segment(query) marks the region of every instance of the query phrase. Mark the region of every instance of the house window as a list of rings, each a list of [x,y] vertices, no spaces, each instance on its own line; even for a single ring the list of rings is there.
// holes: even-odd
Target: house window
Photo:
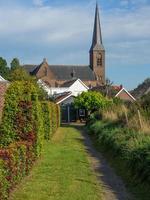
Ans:
[[[81,117],[85,117],[85,109],[79,109],[79,116]]]

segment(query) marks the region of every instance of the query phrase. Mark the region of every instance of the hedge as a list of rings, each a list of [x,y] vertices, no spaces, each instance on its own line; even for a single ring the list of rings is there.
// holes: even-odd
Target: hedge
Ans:
[[[3,147],[7,146],[11,143],[19,140],[20,139],[18,133],[17,135],[18,124],[16,124],[16,118],[18,117],[19,113],[21,113],[20,118],[18,120],[23,120],[26,114],[29,115],[32,115],[30,118],[36,118],[35,116],[33,117],[34,109],[36,109],[38,113],[39,112],[35,105],[39,104],[38,100],[38,96],[35,85],[31,82],[32,83],[29,82],[20,81],[16,82],[13,82],[9,87],[6,93],[5,100],[5,104],[2,117],[2,121],[0,129],[1,134],[0,135],[0,145]],[[24,104],[26,104],[25,113],[23,110],[23,105],[21,109],[21,107],[20,102],[24,102]],[[34,104],[32,112],[31,112],[31,108],[27,108],[27,104]],[[27,115],[25,120],[28,120],[29,124],[30,124],[32,120],[27,118],[29,117]],[[24,132],[28,131],[28,127],[22,127],[24,128]],[[22,111],[24,113],[24,117],[21,119]],[[25,126],[29,126],[28,123],[23,122]],[[26,108],[30,113],[30,114],[26,111]]]
[[[52,102],[42,102],[42,111],[43,115],[44,129],[44,137],[46,140],[50,140],[52,136],[56,131],[57,129],[60,125],[60,110],[59,106]]]
[[[127,169],[131,172],[133,181],[136,177],[136,180],[138,180],[142,183],[146,183],[150,184],[150,135],[139,132],[125,128],[122,127],[111,122],[102,122],[98,121],[91,125],[90,125],[89,129],[91,134],[95,134],[98,144],[107,152],[108,152],[116,158],[121,160],[121,161],[125,163]]]
[[[10,145],[6,148],[4,149],[0,149],[0,199],[8,199],[9,195],[9,193],[14,186],[26,175],[28,174],[31,167],[35,159],[35,155],[33,149],[32,143],[28,142],[17,142]]]
[[[46,140],[50,140],[51,130],[50,125],[51,127],[51,123],[50,110],[49,103],[45,101],[46,102],[43,102],[41,103],[42,107],[43,118],[44,130],[44,137]]]
[[[41,102],[39,99],[39,95],[37,85],[32,82],[18,81],[12,83],[9,87],[6,94],[1,126],[0,127],[0,200],[8,199],[11,190],[23,177],[29,173],[29,171],[37,157],[39,157],[41,153],[44,138],[48,140],[51,136],[56,130],[59,125],[60,121],[59,117],[59,107],[55,104],[51,102]]]

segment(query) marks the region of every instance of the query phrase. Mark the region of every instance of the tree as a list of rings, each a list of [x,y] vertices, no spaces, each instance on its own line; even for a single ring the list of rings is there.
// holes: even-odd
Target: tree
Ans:
[[[99,111],[97,110],[102,109],[112,101],[110,100],[109,100],[102,95],[101,93],[93,91],[88,91],[90,92],[84,92],[80,94],[82,95],[77,96],[74,103],[75,107],[79,109],[79,108],[84,109],[85,109],[89,112],[87,113],[90,114],[94,112],[95,111]]]
[[[34,79],[24,70],[24,69],[20,67],[21,68],[17,68],[12,71],[11,72],[9,80],[12,81],[21,81],[26,80],[26,81]]]
[[[14,58],[11,63],[11,69],[12,71],[19,68],[20,67],[20,63],[18,58]]]
[[[150,116],[150,92],[142,96],[141,101],[140,99],[140,103],[142,107],[143,108],[149,113]]]
[[[7,68],[7,64],[6,60],[1,57],[0,58],[0,74],[3,78],[7,79],[9,76],[10,71],[8,67]]]

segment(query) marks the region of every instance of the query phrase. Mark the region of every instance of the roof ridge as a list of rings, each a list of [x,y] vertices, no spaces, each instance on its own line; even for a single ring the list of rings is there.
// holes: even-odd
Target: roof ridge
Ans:
[[[78,65],[74,64],[48,64],[48,66],[69,66],[67,67],[71,66],[75,66],[73,67],[79,66],[79,67],[83,66],[87,66],[90,67],[90,65],[84,65],[76,64]]]

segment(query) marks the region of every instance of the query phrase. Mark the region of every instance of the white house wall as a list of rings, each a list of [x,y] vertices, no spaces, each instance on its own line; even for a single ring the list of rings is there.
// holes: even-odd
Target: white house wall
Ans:
[[[82,85],[82,81],[80,81],[79,79],[77,80],[69,87],[50,87],[45,84],[42,80],[38,80],[38,82],[48,94],[49,96],[53,96],[54,94],[58,94],[66,92],[72,92],[73,97],[74,96],[77,96],[83,92],[84,92],[88,91],[88,87],[86,87],[83,83]]]
[[[50,90],[50,94],[52,95],[66,92],[68,91],[68,88],[64,87],[66,88],[57,87],[53,88],[55,87],[52,87],[48,90]]]
[[[77,96],[83,92],[86,92],[88,90],[78,79],[75,83],[74,81],[74,84],[69,87],[68,90],[68,91],[72,92],[73,96]]]

